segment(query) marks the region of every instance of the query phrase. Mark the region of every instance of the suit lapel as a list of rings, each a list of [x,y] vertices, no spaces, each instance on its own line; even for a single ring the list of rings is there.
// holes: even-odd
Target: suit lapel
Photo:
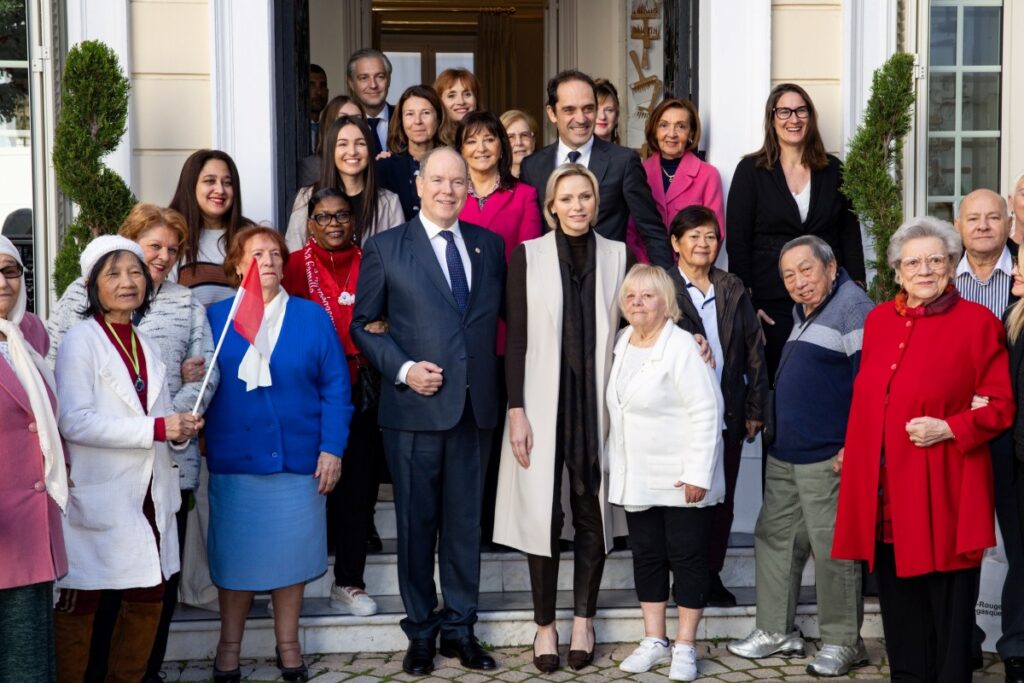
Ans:
[[[776,162],[772,170],[771,174],[790,211],[795,218],[797,224],[803,225],[804,221],[800,220],[799,208],[793,195],[790,191],[780,162]],[[814,180],[812,171],[811,183],[813,184]],[[812,203],[813,201],[813,186],[812,188]],[[810,209],[807,216],[810,217]]]
[[[677,197],[684,193],[693,183],[699,169],[699,161],[694,154],[687,152],[682,159],[673,180],[665,194],[665,204],[668,205]],[[659,183],[657,187],[663,187]]]
[[[471,309],[474,303],[477,298],[477,294],[484,280],[484,271],[482,254],[477,237],[478,235],[471,225],[461,223],[460,227],[463,239],[465,243],[471,264],[471,278],[470,295],[467,304],[467,311]]]
[[[30,414],[32,413],[29,398],[11,365],[5,359],[0,359],[0,386],[24,409]]]
[[[417,216],[407,224],[405,239],[410,242],[410,252],[414,260],[418,261],[427,277],[438,290],[449,304],[457,311],[458,307],[455,301],[450,287],[427,236],[424,226]]]
[[[513,190],[500,190],[493,193],[486,201],[482,210],[478,212],[481,219],[480,226],[487,228],[496,219],[512,199]],[[472,197],[467,197],[467,202],[476,202],[477,200]],[[463,234],[465,239],[465,230]]]
[[[599,138],[595,137],[593,143],[588,167],[597,179],[599,184],[603,182],[608,166],[608,150],[607,148],[610,143],[606,143]]]
[[[152,347],[139,336],[139,341],[146,359],[147,381],[147,415],[151,413],[161,393],[166,381],[166,366]]]

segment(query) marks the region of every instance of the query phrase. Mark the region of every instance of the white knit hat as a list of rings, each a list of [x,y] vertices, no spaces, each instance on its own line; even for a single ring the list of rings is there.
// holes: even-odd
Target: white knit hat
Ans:
[[[137,243],[119,235],[100,235],[92,240],[85,248],[80,257],[80,263],[82,278],[87,279],[98,261],[105,255],[115,251],[129,251],[137,256],[143,262],[145,261],[143,251]]]

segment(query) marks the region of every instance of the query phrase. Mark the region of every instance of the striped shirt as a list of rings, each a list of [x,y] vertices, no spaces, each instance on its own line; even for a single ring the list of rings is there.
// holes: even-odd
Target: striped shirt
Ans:
[[[1013,262],[1008,248],[1004,246],[1003,252],[991,275],[987,281],[980,280],[974,273],[968,261],[967,254],[962,257],[957,267],[955,279],[955,286],[963,299],[982,305],[988,309],[1001,320],[1008,304],[1013,280],[1012,275]]]

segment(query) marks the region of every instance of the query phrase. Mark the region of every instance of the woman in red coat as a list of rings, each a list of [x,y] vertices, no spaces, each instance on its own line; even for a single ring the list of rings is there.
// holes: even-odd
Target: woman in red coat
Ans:
[[[1003,325],[985,308],[961,299],[950,281],[960,254],[960,240],[949,223],[928,217],[909,220],[892,237],[887,256],[903,289],[894,300],[875,307],[865,322],[860,371],[856,378],[844,452],[840,454],[842,471],[833,552],[836,559],[867,560],[877,573],[884,632],[893,680],[964,681],[971,680],[971,646],[977,583],[984,549],[995,545],[992,468],[987,443],[1012,424],[1014,408]],[[988,398],[972,409],[975,395]]]

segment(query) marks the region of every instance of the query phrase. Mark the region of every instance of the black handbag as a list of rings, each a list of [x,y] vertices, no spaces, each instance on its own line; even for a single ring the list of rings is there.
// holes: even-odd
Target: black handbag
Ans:
[[[356,413],[364,413],[377,410],[380,401],[381,381],[381,376],[377,369],[365,358],[361,356],[356,356],[356,376],[352,388],[352,402]]]

